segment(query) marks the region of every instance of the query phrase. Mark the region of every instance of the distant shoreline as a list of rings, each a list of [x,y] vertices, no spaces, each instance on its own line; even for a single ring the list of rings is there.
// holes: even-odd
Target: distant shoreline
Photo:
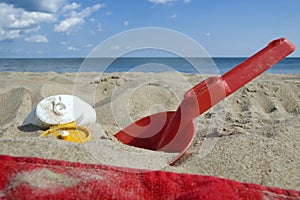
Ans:
[[[88,57],[0,57],[0,61],[2,59],[84,59]],[[214,59],[225,58],[223,59],[230,58],[236,59],[234,58],[249,58],[246,56],[215,56],[211,57],[204,57],[206,58],[210,58]],[[147,58],[166,58],[180,58],[178,57],[156,57],[146,56],[144,57],[120,57],[122,58],[137,59],[142,58],[140,59]],[[300,57],[296,57],[298,56],[294,57],[288,57],[284,59],[300,59]],[[187,58],[203,58],[201,57],[184,57]],[[100,57],[103,58],[114,58],[112,57]]]
[[[89,59],[81,58],[0,58],[0,72],[10,71],[19,72],[43,72],[52,71],[60,73],[84,71],[107,72],[127,72],[131,71],[152,72],[157,73],[167,71],[175,71],[192,74],[198,73],[211,74],[223,74],[246,59],[246,57],[224,57],[202,58],[191,58],[169,57],[122,57],[120,58],[87,58]],[[293,57],[295,58],[287,58],[278,63],[265,73],[280,74],[300,74],[300,58]]]

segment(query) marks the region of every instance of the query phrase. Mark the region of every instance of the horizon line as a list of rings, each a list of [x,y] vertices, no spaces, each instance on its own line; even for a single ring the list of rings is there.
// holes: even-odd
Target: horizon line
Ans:
[[[0,59],[113,59],[119,59],[117,58],[125,59],[130,58],[128,59],[145,58],[250,58],[246,56],[221,56],[203,57],[184,57],[166,56],[138,56],[134,57],[130,56],[128,57],[0,57]],[[283,59],[290,58],[300,58],[300,56],[289,56]]]

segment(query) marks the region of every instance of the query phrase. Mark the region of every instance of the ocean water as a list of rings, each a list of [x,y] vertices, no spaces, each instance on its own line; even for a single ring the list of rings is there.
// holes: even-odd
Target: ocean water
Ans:
[[[40,58],[34,59],[30,58],[22,59],[0,59],[0,72],[6,72],[10,71],[17,72],[47,72],[52,71],[60,73],[84,71],[89,72],[93,71],[98,72],[123,72],[132,71],[153,72],[176,71],[187,73],[197,73],[222,74],[228,71],[238,64],[245,60],[247,58],[215,58],[211,59],[205,58],[148,58],[129,58],[123,57],[118,59],[104,58],[95,58],[91,59],[77,58]],[[300,58],[286,58],[268,70],[266,73],[281,74],[296,74],[300,73]]]

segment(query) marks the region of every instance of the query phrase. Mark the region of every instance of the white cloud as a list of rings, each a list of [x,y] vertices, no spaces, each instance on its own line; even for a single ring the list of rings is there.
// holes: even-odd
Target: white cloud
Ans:
[[[59,32],[67,32],[71,31],[72,26],[73,27],[84,23],[84,19],[80,18],[75,18],[75,17],[73,18],[68,18],[64,20],[57,25],[55,25],[54,31]]]
[[[39,25],[37,26],[36,26],[32,28],[30,28],[23,30],[25,34],[33,33],[34,32],[38,32],[39,31],[41,27]]]
[[[50,12],[55,13],[59,8],[65,0],[53,0],[49,1],[41,0],[31,0],[32,2],[36,2],[40,11]]]
[[[209,32],[205,33],[206,36],[208,37],[212,34]]]
[[[55,25],[54,31],[57,32],[65,32],[70,33],[75,27],[84,23],[86,21],[84,20],[87,16],[88,18],[92,13],[97,11],[101,8],[104,7],[104,4],[97,4],[91,7],[88,7],[79,12],[73,11],[69,13],[67,13],[68,17],[60,22],[60,23]]]
[[[10,23],[9,27],[12,28],[22,28],[31,27],[35,25],[37,25],[41,22],[49,22],[54,21],[54,16],[51,14],[36,12],[24,12],[20,14],[15,13],[14,18],[9,18],[14,20]]]
[[[20,37],[25,34],[32,32],[38,31],[40,28],[39,24],[43,22],[53,22],[55,21],[55,17],[53,14],[47,13],[38,12],[34,11],[35,12],[29,12],[21,8],[16,8],[12,5],[11,5],[4,3],[0,3],[0,25],[1,29],[0,34],[0,41],[8,39],[15,39]]]
[[[104,14],[108,16],[112,14],[112,11],[109,11]]]
[[[174,14],[170,17],[172,18],[176,18],[177,16],[178,15]]]
[[[73,2],[68,4],[68,0],[52,0],[48,1],[44,0],[0,0],[0,41],[7,40],[12,40],[17,39],[22,37],[25,38],[24,40],[29,42],[34,41],[44,42],[47,41],[45,38],[41,39],[41,37],[37,38],[39,30],[43,28],[43,23],[55,23],[53,28],[55,32],[64,32],[69,33],[77,29],[75,28],[85,23],[85,19],[95,12],[104,7],[104,4],[96,4],[90,7],[82,8],[80,4]],[[32,34],[34,36],[29,36]]]
[[[149,2],[157,4],[162,4],[171,3],[177,0],[149,0]]]
[[[185,3],[190,3],[192,1],[190,0],[184,0]]]
[[[129,21],[127,19],[124,23],[124,26],[128,26],[129,25]]]
[[[6,40],[10,40],[19,38],[20,36],[20,30],[4,30],[0,25],[0,41]]]
[[[70,51],[78,51],[78,49],[72,46],[69,46],[68,49]]]
[[[55,18],[53,14],[38,12],[30,12],[26,11],[23,9],[19,8],[15,8],[11,5],[6,4],[4,3],[0,3],[0,22],[2,27],[13,28],[17,29],[18,28],[28,28],[26,27],[33,28],[31,27],[38,24],[41,22],[50,22],[55,20]]]
[[[59,8],[65,1],[66,0],[47,0],[49,1],[43,0],[1,0],[1,2],[4,2],[11,5],[14,5],[15,8],[21,8],[27,11],[33,11],[51,13],[56,13]]]
[[[88,7],[84,9],[80,12],[75,14],[77,16],[84,18],[90,16],[93,12],[97,11],[105,6],[103,5],[105,4],[97,4],[91,7]]]
[[[79,8],[81,5],[77,3],[73,2],[70,4],[64,5],[61,9],[62,12],[66,12],[71,10],[75,10]]]
[[[48,42],[48,38],[46,36],[40,35],[34,35],[30,36],[26,38],[25,39],[26,42],[30,42],[41,43],[46,43]]]

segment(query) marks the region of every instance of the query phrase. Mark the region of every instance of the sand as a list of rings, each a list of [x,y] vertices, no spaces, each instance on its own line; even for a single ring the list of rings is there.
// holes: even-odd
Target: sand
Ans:
[[[196,136],[191,146],[183,157],[171,167],[167,164],[175,155],[171,153],[149,151],[121,144],[113,137],[114,133],[141,118],[150,114],[168,110],[175,110],[182,98],[185,91],[202,80],[209,75],[182,74],[173,72],[157,73],[113,73],[109,74],[91,73],[70,73],[60,74],[52,72],[44,73],[6,72],[0,74],[1,87],[0,92],[0,154],[16,156],[30,156],[87,163],[99,163],[134,168],[172,171],[176,172],[218,176],[244,182],[258,183],[269,186],[300,190],[300,75],[280,75],[264,74],[242,88],[199,117],[195,121],[197,131]],[[97,123],[86,125],[92,132],[92,140],[84,144],[78,144],[47,138],[38,137],[43,131],[38,127],[30,125],[22,126],[23,121],[40,100],[49,96],[57,94],[69,94],[76,95],[90,104],[95,108],[97,115]]]

